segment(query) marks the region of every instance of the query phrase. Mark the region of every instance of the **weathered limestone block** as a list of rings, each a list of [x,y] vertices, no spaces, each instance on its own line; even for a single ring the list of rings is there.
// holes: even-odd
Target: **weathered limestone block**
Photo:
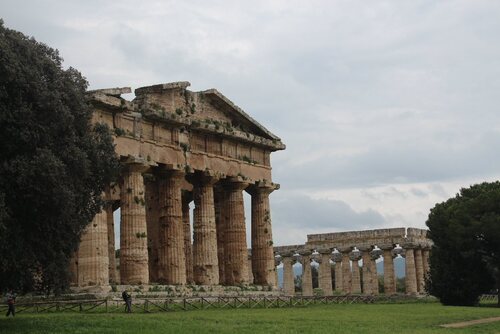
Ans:
[[[349,249],[343,249],[341,250],[342,254],[342,271],[343,283],[343,287],[342,289],[344,293],[349,294],[352,292],[352,276],[351,265],[349,255],[350,251],[351,253],[351,248],[347,248]]]
[[[186,284],[186,263],[184,247],[184,230],[182,216],[182,201],[181,182],[184,177],[184,173],[177,170],[163,170],[157,174],[158,181],[159,211],[160,232],[159,235],[159,257],[160,261],[159,268],[159,281],[175,285]]]
[[[146,210],[147,237],[148,247],[149,282],[159,282],[159,232],[160,234],[159,224],[158,189],[158,184],[153,175],[148,174],[145,178],[144,182],[145,188]]]
[[[108,250],[108,259],[109,283],[118,283],[116,270],[115,251],[115,235],[114,226],[113,207],[111,202],[107,202],[105,206],[107,223]]]
[[[321,255],[321,260],[319,268],[319,282],[318,280],[319,288],[323,290],[324,295],[328,296],[333,294],[332,288],[331,265],[330,263],[331,251],[330,249],[323,249],[318,251]]]
[[[302,296],[313,296],[312,274],[311,269],[311,257],[310,259],[311,252],[307,251],[305,251],[300,253],[300,254],[302,258]]]
[[[226,222],[225,235],[224,234],[225,241],[224,245],[225,267],[224,273],[225,277],[225,283],[228,285],[234,285],[247,283],[248,274],[247,271],[247,259],[248,255],[246,239],[246,231],[243,196],[242,192],[249,184],[236,178],[226,183],[227,203],[227,212],[228,218]]]
[[[85,229],[81,237],[78,253],[78,286],[109,285],[109,259],[108,254],[107,217],[106,210],[104,209],[95,216],[93,220]]]
[[[420,248],[415,248],[414,253],[415,261],[416,275],[417,287],[417,291],[420,293],[425,293],[424,287],[425,285],[424,275],[423,262],[422,249]]]
[[[292,254],[284,254],[283,257],[283,288],[285,295],[290,296],[296,295],[295,294],[295,289],[294,278],[293,265],[294,261],[291,255]]]
[[[183,225],[184,235],[184,243],[186,274],[186,283],[190,284],[194,284],[193,269],[193,264],[192,241],[190,221],[190,211],[189,204],[192,200],[192,193],[184,190],[182,198]]]
[[[383,250],[384,272],[384,293],[387,295],[396,294],[395,275],[392,251],[393,248],[391,244],[390,246],[379,246]]]
[[[405,277],[406,293],[411,295],[417,294],[417,282],[415,264],[414,252],[413,245],[408,244],[404,246],[406,252]]]
[[[277,286],[275,265],[274,261],[271,218],[269,199],[270,193],[279,187],[278,185],[259,182],[247,188],[252,198],[251,202],[252,208],[251,238],[252,242],[252,266],[255,284],[264,285]]]
[[[217,181],[216,177],[205,174],[197,174],[191,179],[194,187],[194,201],[195,205],[194,212],[193,241],[193,270],[194,280],[196,284],[205,285],[215,285],[219,284],[219,275],[217,251],[217,240],[215,218],[213,185]]]
[[[123,174],[123,182],[120,195],[121,199],[121,218],[120,241],[120,274],[121,284],[149,284],[149,279],[148,257],[147,242],[147,232],[144,185],[143,178],[141,174],[149,167],[139,163],[131,163],[126,166],[126,169]]]

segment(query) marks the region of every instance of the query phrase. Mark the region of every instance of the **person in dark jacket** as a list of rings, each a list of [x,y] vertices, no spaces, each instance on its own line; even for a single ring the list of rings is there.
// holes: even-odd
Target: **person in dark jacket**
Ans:
[[[122,293],[122,297],[125,302],[125,310],[127,313],[131,313],[132,311],[131,309],[132,299],[131,295],[125,290]]]
[[[15,314],[15,306],[16,294],[12,291],[14,290],[9,290],[9,291],[6,296],[6,301],[8,306],[8,310],[6,314],[7,318],[11,313],[14,318]]]

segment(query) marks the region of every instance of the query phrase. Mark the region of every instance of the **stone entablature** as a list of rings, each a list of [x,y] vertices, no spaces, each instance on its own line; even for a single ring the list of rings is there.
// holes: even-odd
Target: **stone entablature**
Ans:
[[[394,245],[410,242],[418,244],[424,247],[430,247],[430,241],[426,236],[427,230],[415,228],[391,228],[387,229],[379,229],[359,231],[354,231],[307,235],[306,247],[319,248],[323,247],[336,248],[341,248],[354,246],[359,247],[371,246]]]
[[[99,90],[89,92],[89,96],[95,108],[94,121],[107,123],[115,131],[116,137],[115,143],[117,154],[124,156],[130,155],[163,164],[171,164],[179,168],[191,168],[195,170],[209,169],[222,176],[242,176],[252,182],[260,180],[271,180],[270,152],[285,149],[285,145],[280,140],[215,89],[198,92],[193,92],[186,89],[190,84],[186,81],[139,88],[135,90],[136,98],[131,102],[120,97],[120,94],[131,92],[131,88],[120,88]]]
[[[105,123],[113,130],[116,152],[122,164],[120,182],[110,185],[103,197],[108,204],[83,233],[79,248],[71,262],[74,286],[106,285],[110,282],[122,284],[141,284],[156,283],[178,285],[192,284],[205,285],[238,285],[252,283],[276,287],[276,273],[273,249],[269,195],[280,186],[272,182],[269,153],[286,148],[279,139],[215,89],[198,92],[188,91],[189,82],[174,82],[135,89],[135,100],[127,101],[120,96],[131,92],[131,88],[115,88],[90,91],[88,97],[94,108],[92,123]],[[252,257],[248,260],[243,190],[252,196],[251,239]],[[115,261],[114,254],[115,249],[113,211],[121,207],[120,260]],[[192,231],[191,232],[189,202],[194,202]],[[115,262],[121,263],[118,272],[115,266]]]

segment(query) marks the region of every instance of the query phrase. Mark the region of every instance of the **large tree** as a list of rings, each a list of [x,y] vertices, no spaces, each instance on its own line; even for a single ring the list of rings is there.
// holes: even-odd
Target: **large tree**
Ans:
[[[88,82],[75,68],[62,68],[62,60],[57,51],[19,32],[5,28],[0,19],[0,229],[0,290],[10,287],[24,291],[38,289],[46,292],[59,291],[67,286],[69,276],[68,269],[69,258],[77,246],[82,231],[102,206],[100,196],[106,185],[112,180],[117,164],[112,138],[106,125],[91,125],[91,109],[85,97]]]
[[[430,258],[430,276],[428,282],[428,288],[429,292],[439,298],[442,303],[449,305],[476,305],[480,295],[500,287],[499,271],[500,267],[500,181],[490,183],[484,183],[461,189],[460,193],[445,202],[438,204],[431,210],[427,223],[429,230],[429,236],[434,242]]]

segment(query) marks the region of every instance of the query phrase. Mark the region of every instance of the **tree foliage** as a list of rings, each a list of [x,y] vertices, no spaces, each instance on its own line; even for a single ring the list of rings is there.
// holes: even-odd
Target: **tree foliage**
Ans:
[[[500,266],[500,181],[491,183],[484,183],[461,189],[460,193],[444,202],[436,205],[431,211],[427,223],[429,230],[429,236],[434,242],[430,258],[430,276],[427,284],[429,292],[439,298],[444,305],[473,305],[477,304],[479,296],[500,286],[499,270]]]
[[[0,242],[0,288],[10,287],[24,291],[38,289],[45,291],[58,291],[66,286],[68,281],[68,261],[78,242],[82,231],[101,207],[100,194],[113,177],[117,165],[112,138],[106,126],[102,125],[91,126],[91,109],[85,97],[87,83],[84,77],[74,68],[63,69],[62,60],[57,51],[18,32],[5,28],[0,20],[0,130]]]

